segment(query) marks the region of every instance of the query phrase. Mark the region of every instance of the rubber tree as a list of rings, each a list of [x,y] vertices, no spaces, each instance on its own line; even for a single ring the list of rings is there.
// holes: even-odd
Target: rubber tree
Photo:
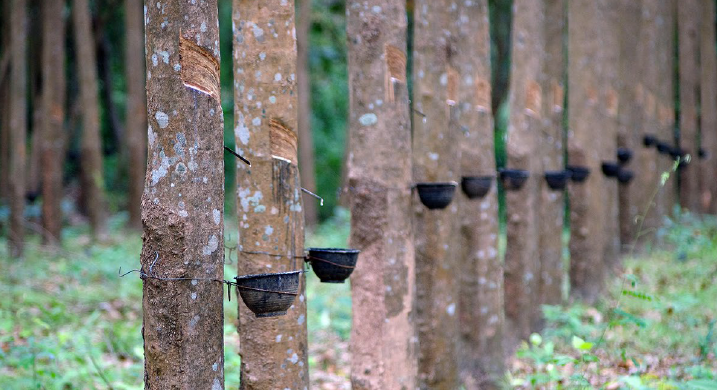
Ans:
[[[564,170],[564,148],[563,135],[565,57],[564,48],[564,39],[566,31],[566,0],[545,0],[545,13],[543,29],[545,42],[545,53],[542,78],[540,83],[543,93],[542,108],[543,128],[538,139],[543,172],[558,172]],[[563,264],[563,236],[565,204],[564,191],[551,189],[544,180],[540,180],[539,217],[539,243],[540,263],[538,305],[556,305],[562,303],[562,287],[565,271]],[[542,320],[539,316],[533,328],[535,330],[542,328]]]
[[[496,386],[504,372],[503,343],[503,270],[498,254],[498,239],[499,235],[494,136],[491,102],[491,73],[488,1],[458,2],[456,19],[463,21],[455,29],[456,54],[450,57],[451,66],[455,69],[457,94],[455,109],[456,113],[450,131],[459,135],[460,155],[460,174],[464,177],[489,176],[492,181],[490,190],[483,198],[469,199],[461,190],[456,195],[460,217],[460,236],[457,273],[459,280],[460,370],[461,381],[468,390]]]
[[[510,114],[507,132],[507,168],[527,170],[530,176],[519,190],[506,191],[507,228],[507,240],[505,260],[505,306],[507,341],[511,349],[516,347],[518,340],[529,338],[533,324],[541,315],[538,301],[540,270],[539,242],[539,191],[544,182],[541,161],[539,157],[540,133],[543,129],[542,114],[543,91],[541,85],[545,47],[544,36],[545,3],[541,0],[516,0],[513,6],[513,21],[511,79],[509,97]]]
[[[5,49],[5,51],[0,59],[0,168],[0,202],[9,203],[9,178],[10,174],[9,149],[9,103],[11,99],[9,95],[10,63],[12,59],[12,55],[9,49],[10,45],[10,35],[12,34],[10,24],[10,9],[11,1],[5,1],[1,7],[2,15],[0,20],[2,23],[0,30],[1,37],[0,42]]]
[[[224,252],[223,219],[224,197],[223,114],[220,102],[218,13],[216,0],[199,2],[158,2],[147,5],[145,14],[148,136],[148,164],[142,201],[143,243],[141,258],[142,271],[149,276],[144,278],[143,299],[143,327],[146,389],[222,389],[224,385],[223,358],[223,302]]]
[[[630,160],[622,165],[624,169],[630,169],[635,175],[633,181],[638,182],[637,177],[642,174],[636,161],[643,146],[639,131],[642,118],[642,108],[637,100],[636,91],[641,76],[639,65],[642,60],[639,56],[642,18],[635,21],[635,15],[642,15],[642,2],[622,2],[619,6],[619,59],[618,87],[617,91],[619,100],[618,113],[617,146],[631,151],[633,156]],[[619,184],[618,198],[619,210],[619,226],[621,247],[624,251],[632,244],[636,236],[636,219],[641,208],[637,195],[640,188],[630,183]]]
[[[237,207],[239,230],[239,252],[238,275],[283,272],[303,269],[304,220],[297,155],[297,112],[296,69],[297,55],[294,31],[295,16],[294,1],[274,0],[258,2],[251,0],[233,0],[234,79],[234,100],[235,136],[238,153],[247,157],[252,163],[251,168],[239,160],[237,168]],[[303,389],[309,386],[305,285],[305,279],[302,273],[299,294],[286,315],[272,318],[257,318],[243,303],[239,302],[239,324],[242,389]]]
[[[599,58],[602,41],[602,33],[597,16],[601,8],[600,1],[588,0],[575,0],[568,3],[568,108],[568,165],[589,168],[589,175],[583,183],[571,183],[569,188],[570,204],[571,231],[569,247],[570,253],[570,268],[569,272],[571,291],[571,296],[592,303],[597,299],[605,283],[606,266],[603,258],[604,242],[605,210],[603,202],[604,190],[608,180],[601,172],[602,153],[600,135],[594,129],[601,126],[602,116],[600,103],[600,70],[595,67],[601,63]]]
[[[352,312],[353,319],[350,342],[351,360],[351,383],[353,389],[416,389],[417,357],[413,309],[415,289],[414,245],[411,223],[411,136],[406,71],[406,38],[407,20],[405,2],[397,0],[372,0],[368,2],[352,0],[347,2],[348,61],[350,96],[348,171],[348,190],[351,212],[351,246],[361,250],[357,266],[351,278]]]
[[[143,48],[144,44],[142,2],[141,0],[125,0],[125,16],[126,36],[125,49],[125,62],[127,89],[126,129],[126,152],[128,168],[128,194],[129,226],[134,229],[141,229],[141,198],[143,190],[146,165],[146,128],[147,124],[146,115],[145,88]]]
[[[418,366],[418,388],[453,389],[458,386],[457,349],[458,323],[457,242],[457,207],[455,203],[442,210],[429,210],[419,201],[417,193],[413,198],[416,259],[416,303],[416,317],[419,343]],[[457,142],[458,136],[449,126],[449,120],[455,113],[456,87],[456,73],[448,61],[456,52],[452,33],[456,19],[449,16],[449,1],[419,0],[414,4],[413,85],[413,179],[415,183],[426,182],[450,182],[457,179],[460,148]]]
[[[9,251],[10,257],[22,257],[24,252],[24,232],[25,188],[26,150],[27,122],[27,43],[28,15],[26,0],[12,0],[10,8],[10,17],[9,30],[10,40],[9,44],[10,58],[8,115],[9,119],[9,131],[8,138],[10,147],[8,151],[9,155],[9,171],[16,173],[9,175],[10,226],[8,238]]]
[[[80,93],[80,101],[82,124],[82,133],[80,142],[81,154],[81,181],[84,194],[85,209],[88,216],[92,232],[95,237],[104,235],[106,231],[106,220],[102,152],[100,132],[100,119],[95,44],[92,29],[91,15],[88,0],[73,0],[73,8],[72,13],[78,78]]]
[[[700,169],[701,181],[701,202],[702,210],[713,214],[717,213],[717,183],[714,179],[717,172],[717,60],[715,36],[716,35],[714,19],[715,15],[715,2],[708,0],[703,0],[701,13],[702,19],[700,41],[701,98],[700,102],[701,112],[701,131],[700,146],[704,152]]]
[[[700,212],[699,189],[699,167],[697,163],[698,145],[698,115],[700,72],[699,65],[699,59],[701,8],[700,0],[681,0],[677,7],[677,14],[679,74],[679,100],[680,104],[679,123],[679,145],[682,150],[693,157],[693,162],[679,171],[679,197],[681,206],[693,212]]]
[[[308,55],[309,51],[309,31],[311,24],[311,0],[297,0],[298,19],[296,25],[297,47],[297,83],[298,105],[299,164],[301,172],[302,187],[316,193],[316,184],[313,141],[311,127],[311,95],[309,65]],[[304,204],[305,226],[315,226],[318,221],[317,203],[312,199]]]

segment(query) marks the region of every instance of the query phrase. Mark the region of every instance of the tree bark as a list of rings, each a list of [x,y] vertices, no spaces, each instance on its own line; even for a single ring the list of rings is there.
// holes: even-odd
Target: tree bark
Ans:
[[[23,257],[24,249],[25,171],[26,167],[27,103],[27,47],[26,43],[28,22],[27,13],[27,4],[25,0],[12,0],[10,12],[10,49],[11,56],[9,90],[9,146],[9,169],[10,173],[8,182],[10,202],[10,227],[8,241],[10,257]]]
[[[299,172],[297,164],[297,119],[298,101],[296,97],[296,40],[294,34],[294,0],[270,0],[259,2],[252,0],[233,0],[235,99],[235,131],[237,150],[252,162],[251,168],[238,161],[237,180],[240,261],[238,265],[239,275],[298,270],[303,267],[304,222]],[[241,365],[241,389],[303,389],[309,386],[305,287],[305,279],[302,273],[299,294],[287,315],[273,318],[256,318],[243,303],[239,303],[239,325]]]
[[[701,205],[703,210],[712,214],[717,213],[717,180],[713,180],[717,174],[717,60],[715,36],[715,4],[713,0],[702,0],[702,30],[700,36],[701,98],[701,138],[700,146],[705,152],[700,171],[701,177]]]
[[[347,3],[347,23],[350,99],[348,192],[351,210],[351,245],[362,251],[352,278],[352,330],[350,342],[351,360],[351,381],[353,389],[416,389],[417,350],[413,312],[415,292],[415,265],[411,215],[411,142],[406,72],[406,37],[407,21],[405,3],[399,0],[373,0],[366,2],[352,0]]]
[[[296,26],[297,46],[297,74],[298,112],[299,156],[299,164],[301,173],[302,187],[316,193],[316,183],[314,163],[314,152],[311,125],[311,99],[310,78],[308,58],[309,48],[309,30],[311,23],[311,0],[298,0],[298,18]],[[318,203],[312,198],[304,203],[305,226],[314,227],[318,222]]]
[[[602,150],[595,129],[601,126],[600,93],[600,70],[595,67],[601,63],[599,58],[602,32],[597,17],[601,2],[593,0],[575,0],[568,3],[568,50],[569,54],[568,75],[568,108],[568,160],[570,165],[587,167],[590,171],[588,178],[583,183],[572,183],[569,188],[571,221],[570,252],[570,274],[571,295],[590,303],[595,302],[604,286],[606,268],[603,256],[605,212],[603,201],[604,191],[607,181],[601,171]]]
[[[141,229],[141,200],[144,184],[144,179],[146,167],[146,135],[145,130],[147,125],[145,95],[144,47],[143,20],[143,8],[141,0],[125,0],[126,45],[125,60],[127,91],[126,127],[126,145],[129,183],[127,196],[128,200],[129,220],[128,224],[131,229]]]
[[[442,210],[430,210],[420,203],[417,193],[413,197],[416,262],[416,305],[416,322],[419,342],[418,365],[418,387],[436,389],[454,389],[458,387],[457,347],[458,327],[458,283],[456,279],[458,262],[457,233],[457,207],[455,203]],[[450,65],[449,60],[456,52],[454,37],[449,33],[455,29],[451,21],[457,21],[453,14],[449,16],[449,1],[417,0],[414,8],[413,107],[416,111],[413,115],[413,182],[449,182],[457,179],[460,150],[457,134],[448,127],[455,113],[457,73]]]
[[[541,118],[543,93],[540,86],[544,57],[544,2],[540,0],[519,0],[514,3],[513,10],[512,61],[510,97],[510,114],[507,135],[507,167],[527,170],[531,175],[519,191],[506,191],[507,225],[507,241],[505,263],[505,296],[510,298],[505,301],[506,337],[510,349],[516,346],[519,340],[528,338],[534,323],[541,313],[538,304],[540,269],[539,246],[538,222],[539,189],[544,181],[539,153],[539,134],[543,127]]]
[[[65,98],[66,87],[65,76],[65,41],[64,0],[49,0],[42,3],[43,8],[42,13],[43,20],[42,75],[43,90],[41,103],[43,112],[42,119],[41,139],[42,145],[41,157],[42,165],[42,211],[43,243],[56,246],[60,243],[62,222],[61,200],[63,191],[62,182],[63,177]]]
[[[0,100],[0,139],[0,180],[0,202],[9,202],[10,192],[9,186],[10,166],[9,150],[10,132],[9,110],[10,100],[9,90],[10,78],[10,64],[12,60],[12,51],[10,45],[12,32],[11,28],[10,1],[5,1],[2,5],[2,26],[0,30],[2,34],[2,57],[0,60]]]
[[[564,87],[565,65],[564,40],[566,25],[566,0],[545,0],[545,17],[543,26],[545,45],[545,56],[541,86],[544,98],[542,102],[543,127],[538,141],[543,172],[564,170],[563,116],[564,112]],[[564,191],[557,191],[549,188],[543,177],[538,178],[540,191],[539,224],[540,271],[538,305],[559,305],[562,301],[562,288],[565,272],[562,255],[562,244],[565,206]],[[542,317],[538,317],[532,330],[539,330],[543,325]]]
[[[642,22],[642,18],[635,20],[635,15],[642,15],[643,8],[641,2],[620,2],[619,9],[619,47],[620,51],[618,91],[618,115],[617,146],[632,151],[633,155],[632,159],[623,165],[624,169],[632,170],[635,175],[633,182],[638,182],[638,177],[644,173],[636,169],[640,166],[636,162],[643,146],[639,131],[642,118],[642,108],[638,102],[635,92],[641,76],[639,65],[644,59],[639,56],[642,42],[640,42]],[[640,205],[637,195],[639,190],[638,186],[630,183],[619,184],[618,196],[619,212],[619,226],[621,247],[624,252],[633,242],[636,236],[636,223],[635,218],[639,215]]]
[[[679,125],[679,146],[693,157],[692,162],[680,170],[679,195],[681,206],[693,212],[700,212],[699,192],[699,164],[697,164],[698,126],[697,108],[699,100],[699,81],[700,77],[699,58],[700,0],[681,0],[677,8],[679,79],[680,120]]]
[[[224,166],[223,159],[223,116],[220,102],[218,13],[216,0],[208,0],[201,2],[172,2],[148,4],[145,15],[146,43],[148,138],[148,166],[142,202],[142,219],[144,230],[141,260],[143,272],[166,278],[182,278],[176,281],[144,278],[143,321],[146,389],[222,389],[224,383],[223,360],[223,243]]]
[[[497,388],[504,373],[503,322],[503,270],[498,254],[498,240],[499,234],[497,184],[494,179],[489,193],[482,198],[471,200],[461,191],[457,189],[456,199],[460,212],[460,223],[459,264],[455,270],[459,280],[460,369],[461,380],[466,389]],[[482,0],[471,2],[459,2],[457,19],[466,20],[455,29],[456,54],[449,59],[457,75],[456,120],[452,122],[451,132],[464,135],[458,140],[461,149],[459,173],[463,176],[495,176],[496,166],[495,161],[493,121],[491,107],[491,69],[488,1]]]
[[[95,237],[100,237],[105,234],[106,224],[103,168],[98,97],[97,70],[94,40],[92,35],[90,11],[88,0],[73,0],[73,17],[76,52],[76,61],[79,77],[80,97],[82,109],[81,166],[81,180],[86,202],[86,208],[92,232]]]

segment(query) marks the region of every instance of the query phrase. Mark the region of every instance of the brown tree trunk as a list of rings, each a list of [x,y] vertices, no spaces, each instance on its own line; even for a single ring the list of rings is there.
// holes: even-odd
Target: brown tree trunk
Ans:
[[[414,249],[411,222],[411,144],[406,69],[406,37],[407,21],[405,3],[399,0],[372,0],[367,2],[352,0],[347,3],[347,31],[349,50],[350,120],[349,178],[349,197],[351,209],[351,245],[362,251],[352,278],[351,379],[352,389],[416,389],[417,349],[413,316],[415,285]]]
[[[8,182],[10,203],[10,227],[8,241],[10,257],[23,257],[24,247],[25,172],[26,166],[27,104],[27,47],[26,43],[28,22],[27,13],[27,4],[25,0],[12,0],[10,11],[10,50],[11,56],[9,88],[9,150],[9,169],[10,173]]]
[[[618,91],[618,115],[617,146],[631,151],[633,155],[631,160],[621,166],[634,172],[635,178],[629,183],[619,184],[618,196],[619,212],[619,226],[621,247],[624,251],[632,244],[636,236],[636,220],[641,206],[637,196],[638,186],[631,183],[638,181],[637,177],[643,173],[636,169],[640,166],[636,162],[640,151],[643,147],[639,129],[642,118],[641,113],[642,109],[637,101],[635,92],[641,76],[639,65],[643,59],[639,57],[642,18],[635,20],[635,15],[642,15],[642,7],[641,2],[630,1],[619,3],[619,47],[620,51]]]
[[[43,8],[42,13],[43,20],[42,77],[43,86],[42,101],[42,149],[41,153],[42,165],[42,224],[44,233],[43,240],[45,244],[56,245],[60,243],[62,220],[61,206],[64,153],[64,135],[65,101],[66,84],[65,79],[65,48],[64,44],[65,32],[64,10],[65,0],[49,0],[42,3]]]
[[[126,45],[125,60],[127,91],[126,134],[126,151],[129,183],[128,190],[129,227],[135,229],[141,229],[141,198],[143,190],[146,165],[146,110],[145,97],[144,46],[142,0],[125,0]]]
[[[92,35],[90,11],[88,0],[74,0],[72,13],[74,28],[76,52],[76,60],[82,110],[81,162],[81,179],[83,190],[86,195],[86,208],[93,235],[101,238],[105,233],[105,219],[104,202],[105,204],[102,153],[100,131],[97,74],[95,47]]]
[[[235,98],[234,117],[237,150],[252,162],[251,168],[238,161],[237,181],[240,260],[238,264],[238,275],[282,272],[303,269],[304,219],[297,156],[297,119],[298,101],[296,95],[296,40],[294,36],[294,0],[270,0],[259,2],[252,0],[233,0]],[[302,273],[299,294],[287,315],[270,318],[256,318],[243,303],[239,303],[239,325],[241,365],[241,389],[303,389],[309,386],[305,285],[305,279]]]
[[[539,153],[542,158],[541,164],[544,172],[553,171],[562,171],[564,167],[564,152],[563,133],[565,56],[563,47],[566,24],[566,0],[545,0],[545,17],[543,26],[545,45],[545,56],[541,84],[544,98],[542,102],[543,121],[544,125],[539,138]],[[551,190],[542,176],[539,180],[540,195],[539,202],[539,236],[540,270],[538,305],[556,305],[562,303],[562,286],[565,272],[562,255],[562,244],[565,206],[564,191]],[[538,318],[533,330],[542,329],[542,317]]]
[[[571,296],[592,303],[597,299],[604,285],[606,268],[603,257],[605,208],[603,204],[604,188],[609,183],[601,171],[602,150],[599,135],[594,129],[601,127],[600,92],[600,70],[595,68],[597,64],[601,64],[599,56],[601,45],[602,30],[596,16],[601,8],[600,1],[590,0],[573,0],[568,3],[568,50],[569,54],[568,77],[568,127],[568,165],[587,167],[591,172],[584,182],[570,184],[570,193],[571,233],[570,240],[570,274]]]
[[[659,22],[656,36],[655,59],[653,63],[655,68],[654,89],[657,103],[656,114],[656,127],[660,139],[668,140],[672,144],[675,138],[675,107],[674,103],[675,55],[675,31],[676,17],[675,4],[672,0],[658,1],[658,8]],[[673,177],[664,184],[658,193],[656,203],[659,220],[655,226],[663,225],[662,218],[666,215],[671,215],[674,207],[678,202],[677,180],[674,176],[674,159],[662,155],[658,160],[657,169],[658,183],[663,172],[671,172]],[[694,200],[699,204],[699,176],[696,175],[694,185]],[[688,152],[692,155],[693,163],[697,161],[696,133],[695,133],[693,150]],[[698,164],[693,164],[687,170],[698,171]],[[699,82],[699,76],[694,76],[696,87]],[[700,16],[695,16],[698,21]]]
[[[418,387],[434,389],[454,389],[458,387],[457,347],[458,327],[458,306],[457,254],[457,206],[453,204],[442,210],[428,210],[419,200],[416,193],[413,198],[416,263],[416,321],[419,344],[418,363]],[[450,129],[450,118],[455,114],[456,88],[458,82],[456,72],[450,65],[449,58],[456,54],[453,37],[447,32],[454,30],[455,15],[449,16],[449,1],[417,0],[414,7],[413,107],[416,111],[413,115],[413,182],[449,182],[457,179],[460,148],[457,143],[458,135]]]
[[[220,102],[218,13],[216,0],[208,0],[201,2],[166,2],[158,5],[148,4],[145,15],[146,43],[148,138],[148,166],[142,202],[143,244],[141,256],[142,270],[154,276],[181,280],[144,279],[143,300],[143,327],[146,389],[222,389],[224,384],[223,357],[223,262],[224,258],[223,219],[224,191],[223,135],[223,116]]]
[[[493,121],[491,109],[491,69],[488,1],[458,2],[457,19],[468,20],[455,29],[456,54],[449,58],[457,76],[457,100],[455,108],[457,117],[449,131],[463,136],[457,140],[461,149],[459,173],[464,177],[475,176],[493,176],[490,191],[481,199],[470,199],[461,191],[457,189],[456,199],[460,212],[460,239],[457,256],[459,263],[456,269],[460,288],[458,313],[460,326],[459,365],[461,379],[466,389],[496,388],[504,373],[503,324],[503,270],[498,254],[498,244],[499,230]]]
[[[700,77],[699,62],[700,4],[700,0],[681,0],[677,7],[678,45],[679,71],[680,131],[679,146],[693,157],[692,162],[680,170],[679,194],[681,206],[694,212],[700,212],[699,189],[699,166],[697,162],[698,126],[697,108],[699,99],[699,83]]]
[[[701,200],[702,210],[713,214],[717,213],[717,182],[715,178],[717,174],[717,60],[715,36],[715,4],[713,0],[702,0],[702,30],[700,36],[701,98],[701,139],[700,145],[704,153],[700,171],[701,177]]]
[[[522,189],[506,191],[507,225],[507,241],[505,263],[505,296],[510,298],[505,301],[507,340],[510,349],[516,346],[518,341],[529,337],[534,321],[541,315],[538,301],[540,269],[538,220],[539,190],[544,181],[539,154],[539,134],[543,128],[541,116],[542,112],[542,93],[540,84],[544,57],[544,2],[540,0],[517,0],[513,7],[512,61],[510,97],[510,112],[507,145],[507,166],[512,169],[521,169],[529,172],[530,176]]]
[[[11,28],[10,1],[5,1],[2,5],[2,27],[0,27],[0,32],[2,35],[2,45],[3,49],[0,55],[0,157],[0,202],[8,202],[10,193],[9,186],[10,166],[9,159],[9,136],[10,128],[9,115],[10,111],[9,107],[10,103],[9,89],[10,79],[10,65],[12,58],[12,51],[10,47],[10,37],[12,33]]]
[[[618,88],[619,60],[620,48],[619,31],[620,27],[619,18],[619,6],[622,0],[602,0],[599,5],[599,19],[601,42],[598,54],[599,58],[595,66],[600,78],[599,87],[600,96],[601,130],[598,136],[601,146],[601,161],[617,162],[617,143],[619,99]],[[606,275],[610,275],[611,269],[619,264],[620,243],[619,228],[618,181],[615,176],[604,181],[601,187],[604,216],[604,227],[603,259],[606,270]]]
[[[308,58],[309,46],[309,30],[311,23],[311,0],[298,0],[298,19],[296,25],[297,49],[297,75],[298,111],[299,157],[299,164],[301,173],[301,186],[316,193],[316,182],[314,164],[314,152],[311,127],[311,99],[310,78]],[[308,198],[304,205],[305,226],[314,227],[318,222],[318,204],[314,198]]]

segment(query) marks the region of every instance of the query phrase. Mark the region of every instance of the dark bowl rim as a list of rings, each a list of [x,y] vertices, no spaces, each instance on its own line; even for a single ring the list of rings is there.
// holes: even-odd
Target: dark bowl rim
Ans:
[[[437,189],[453,187],[455,188],[458,184],[458,183],[454,181],[449,181],[451,182],[419,182],[415,183],[415,187],[418,189],[426,189],[433,188]]]
[[[303,272],[302,270],[296,270],[298,271],[293,271],[274,273],[256,274],[252,274],[239,276],[235,276],[234,279],[238,281],[241,280],[247,280],[257,278],[272,276],[279,276],[284,275],[289,276]]]
[[[360,253],[360,250],[356,249],[348,248],[323,248],[311,247],[306,249],[309,252],[322,252],[324,253],[329,252],[345,254],[356,254]]]
[[[568,170],[569,169],[565,169],[563,170],[558,170],[544,171],[544,175],[546,178],[550,176],[556,178],[560,177],[564,177],[561,175],[565,175],[569,179],[572,175],[572,171]]]

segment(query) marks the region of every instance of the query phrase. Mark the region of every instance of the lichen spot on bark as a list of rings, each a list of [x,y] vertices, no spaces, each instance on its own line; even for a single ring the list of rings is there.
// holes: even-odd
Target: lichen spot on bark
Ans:
[[[218,61],[209,51],[190,40],[184,38],[180,36],[180,75],[183,82],[186,86],[211,96],[215,99],[219,101],[220,93],[219,74],[220,66]]]

